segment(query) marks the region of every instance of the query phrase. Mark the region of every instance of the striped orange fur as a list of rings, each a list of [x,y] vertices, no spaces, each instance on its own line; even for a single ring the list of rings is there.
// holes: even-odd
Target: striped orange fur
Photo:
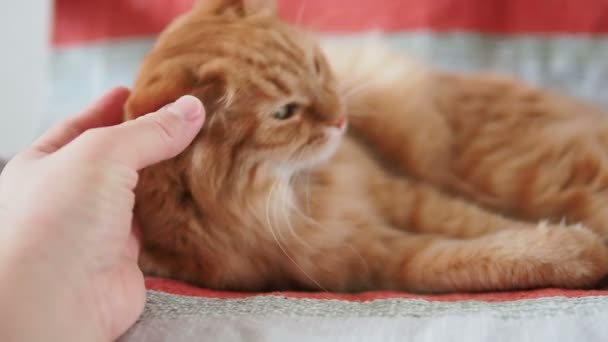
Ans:
[[[209,288],[236,290],[308,290],[353,291],[386,289],[431,292],[502,290],[552,286],[576,288],[592,286],[608,273],[608,249],[601,238],[608,236],[607,188],[608,176],[608,123],[604,113],[587,105],[516,81],[487,75],[457,75],[431,69],[377,45],[320,47],[314,38],[278,20],[273,0],[206,0],[167,28],[143,64],[126,107],[127,120],[154,110],[184,94],[193,94],[205,102],[209,120],[191,146],[176,158],[143,170],[137,190],[136,214],[142,225],[141,267],[147,274],[178,279]]]

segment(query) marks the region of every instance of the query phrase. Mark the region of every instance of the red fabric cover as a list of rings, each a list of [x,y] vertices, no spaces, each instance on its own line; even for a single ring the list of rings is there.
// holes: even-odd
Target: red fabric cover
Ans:
[[[608,33],[608,2],[604,0],[411,0],[279,0],[281,15],[288,20],[320,31],[351,32],[372,29],[380,29],[393,32],[418,30],[451,31],[470,31],[488,33],[520,34],[533,33],[560,33],[591,34]],[[155,34],[164,28],[171,19],[190,8],[193,0],[56,0],[53,42],[57,45],[67,45],[106,39]]]
[[[289,292],[267,293],[264,295],[274,295],[291,298],[324,299],[331,300],[354,301],[367,301],[383,299],[421,299],[431,301],[453,301],[474,300],[488,302],[502,302],[526,299],[534,299],[546,297],[553,297],[560,296],[569,298],[573,298],[591,296],[604,296],[608,295],[608,291],[589,290],[540,289],[540,290],[467,294],[424,295],[396,292],[369,292],[357,294],[344,294],[301,292]],[[171,280],[156,278],[148,278],[146,281],[146,287],[151,290],[180,295],[197,297],[231,299],[247,298],[262,295],[259,293],[243,293],[214,291],[195,287],[179,282]]]

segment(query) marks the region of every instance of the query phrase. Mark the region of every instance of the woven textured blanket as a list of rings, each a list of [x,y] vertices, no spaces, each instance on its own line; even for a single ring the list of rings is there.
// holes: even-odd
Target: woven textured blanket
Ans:
[[[297,293],[241,294],[209,291],[162,279],[148,279],[148,299],[144,315],[121,341],[462,341],[608,341],[608,291],[572,291],[553,289],[519,292],[427,296],[399,293],[371,293],[348,295]],[[322,38],[356,42],[371,31],[384,31],[387,43],[435,66],[453,70],[490,70],[516,75],[536,84],[571,93],[608,108],[608,18],[608,1],[602,0],[282,0],[279,13],[287,20],[317,31]],[[119,84],[130,84],[142,58],[153,42],[155,36],[170,20],[190,7],[193,0],[108,0],[100,1],[56,0],[51,110],[41,129],[82,107],[106,88]]]
[[[608,291],[569,291],[554,289],[521,292],[491,293],[473,295],[459,294],[440,296],[418,296],[409,294],[380,292],[355,295],[314,294],[308,293],[241,294],[216,292],[198,289],[167,280],[149,279],[147,283],[149,290],[146,311],[138,323],[120,341],[348,341],[582,341],[606,341],[608,337]]]

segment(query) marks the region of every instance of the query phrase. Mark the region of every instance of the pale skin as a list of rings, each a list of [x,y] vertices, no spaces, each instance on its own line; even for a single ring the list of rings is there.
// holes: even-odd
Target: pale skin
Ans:
[[[134,188],[138,180],[138,170],[177,155],[191,143],[204,122],[204,110],[200,100],[186,96],[156,112],[134,121],[122,123],[122,109],[129,92],[127,88],[115,88],[78,115],[54,127],[11,161],[0,177],[0,309],[0,341],[114,341],[132,325],[143,310],[145,298],[144,278],[137,264],[139,248],[133,228]]]

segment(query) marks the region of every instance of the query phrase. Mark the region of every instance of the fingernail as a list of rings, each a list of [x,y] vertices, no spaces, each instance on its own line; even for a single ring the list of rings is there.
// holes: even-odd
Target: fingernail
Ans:
[[[180,98],[173,103],[167,106],[166,110],[170,112],[183,119],[190,121],[194,121],[198,119],[202,116],[203,112],[203,107],[201,102],[196,97],[189,95],[185,95]]]

